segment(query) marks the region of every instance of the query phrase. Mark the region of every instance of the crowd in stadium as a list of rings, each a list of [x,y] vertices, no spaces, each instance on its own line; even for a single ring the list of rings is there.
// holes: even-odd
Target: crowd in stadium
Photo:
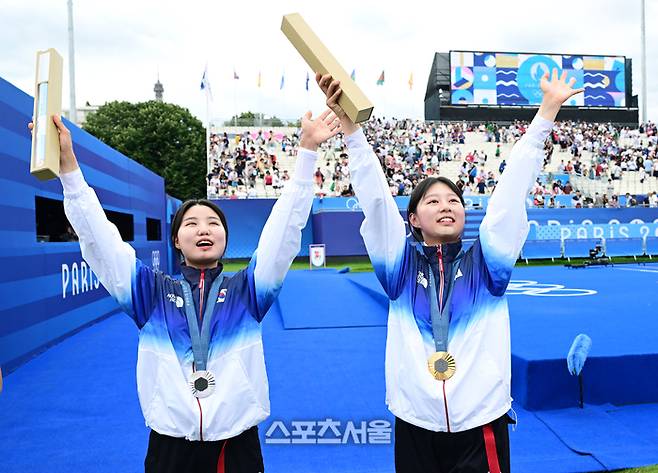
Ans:
[[[408,195],[418,182],[426,177],[440,174],[444,162],[460,163],[455,180],[465,195],[490,195],[507,163],[501,156],[501,145],[512,144],[523,135],[528,123],[520,122],[502,126],[491,124],[473,125],[466,123],[432,123],[410,120],[389,120],[378,118],[364,123],[364,130],[379,157],[393,195]],[[557,122],[550,138],[546,143],[545,178],[538,181],[531,195],[535,205],[551,207],[558,206],[554,197],[561,195],[572,195],[572,207],[616,207],[620,205],[620,197],[614,194],[613,181],[620,180],[630,172],[637,173],[640,182],[658,177],[658,130],[656,124],[649,122],[636,129],[622,128],[607,124]],[[288,170],[279,165],[280,158],[293,156],[299,141],[299,131],[289,134],[261,131],[245,131],[238,135],[211,134],[208,192],[210,198],[251,198],[259,196],[257,183],[267,197],[276,197],[289,177]],[[346,148],[343,138],[339,135],[322,146],[322,164],[314,174],[317,196],[347,196],[354,195],[349,181]],[[570,179],[577,176],[604,182],[605,192],[583,195],[575,189]],[[466,138],[468,131],[482,134],[486,142],[496,143],[494,156],[488,156],[484,151],[470,148]],[[655,191],[645,196],[625,196],[623,205],[658,205]],[[550,161],[560,160],[558,166],[548,170]],[[496,158],[496,166],[486,165],[489,158]]]
[[[295,132],[290,136],[283,134],[276,135],[273,131],[266,132],[260,131],[255,134],[246,131],[241,134],[235,136],[230,139],[227,133],[220,134],[212,133],[210,137],[209,159],[207,180],[208,186],[207,195],[212,198],[252,198],[257,197],[256,184],[262,182],[266,190],[271,192],[270,196],[277,195],[285,182],[290,178],[287,170],[280,171],[277,161],[277,157],[285,154],[290,155],[294,153],[299,142],[299,133]]]

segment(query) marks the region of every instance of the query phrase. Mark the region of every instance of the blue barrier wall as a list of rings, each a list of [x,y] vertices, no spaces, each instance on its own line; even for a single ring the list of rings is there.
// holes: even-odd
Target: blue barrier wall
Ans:
[[[261,232],[268,218],[275,201],[274,199],[237,199],[235,200],[218,200],[214,201],[222,210],[226,217],[229,230],[229,240],[224,258],[250,258],[256,249]],[[308,245],[313,243],[313,226],[310,218],[302,233],[302,240],[299,256],[308,256]]]
[[[3,197],[0,208],[4,222],[0,228],[0,267],[4,268],[0,276],[0,362],[7,373],[38,351],[86,325],[117,311],[117,307],[83,260],[77,242],[37,242],[35,197],[41,197],[63,201],[62,188],[59,180],[41,182],[29,174],[31,136],[27,128],[33,109],[33,98],[0,78],[0,185]],[[166,270],[167,258],[165,195],[163,179],[75,126],[67,123],[71,130],[75,151],[87,180],[95,189],[105,209],[133,215],[135,240],[130,242],[139,257],[146,263]],[[146,217],[161,220],[161,241],[147,241]]]
[[[658,208],[633,207],[631,208],[607,209],[598,208],[592,209],[587,208],[583,209],[528,209],[528,219],[531,224],[545,225],[558,223],[563,225],[572,224],[578,225],[592,223],[605,224],[612,223],[658,223]]]
[[[636,226],[614,225],[616,232],[606,229],[604,236],[623,236],[628,232],[628,236],[645,235],[653,236],[657,230],[654,221],[658,221],[658,208],[624,208],[620,209],[528,209],[528,217],[531,224],[528,239],[536,239],[539,226],[554,225],[559,240],[560,229],[559,225],[568,226],[571,238],[584,238],[592,236],[592,224],[631,224],[648,223],[640,228]],[[365,247],[360,234],[360,226],[364,217],[357,204],[346,200],[334,206],[342,210],[329,211],[330,204],[325,203],[328,199],[320,206],[316,206],[313,216],[314,243],[325,243],[327,256],[352,255],[366,255]],[[476,237],[480,222],[484,215],[483,211],[471,209],[466,211],[465,239]],[[401,214],[406,220],[406,212],[401,210]],[[346,210],[347,206],[355,210]],[[402,207],[398,201],[398,208]]]
[[[339,197],[337,198],[315,198],[312,209],[312,216],[302,233],[302,243],[300,256],[308,256],[308,245],[312,243],[323,243],[327,245],[327,256],[367,255],[359,230],[364,217],[357,200],[353,197]],[[249,258],[255,251],[260,234],[275,201],[271,199],[239,199],[237,200],[219,200],[215,201],[226,214],[230,235],[225,258]],[[473,209],[467,211],[466,238],[475,238],[480,222],[484,214],[480,211]],[[409,197],[396,197],[396,202],[405,220]]]

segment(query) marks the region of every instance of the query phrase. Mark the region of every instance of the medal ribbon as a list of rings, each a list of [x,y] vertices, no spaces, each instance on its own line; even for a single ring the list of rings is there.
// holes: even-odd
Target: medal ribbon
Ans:
[[[205,371],[207,364],[209,348],[210,332],[210,327],[212,316],[217,300],[219,292],[224,276],[220,275],[214,281],[210,289],[204,312],[201,331],[199,331],[198,320],[193,300],[191,287],[186,280],[181,280],[181,283],[184,295],[186,317],[191,339],[196,371]]]
[[[429,268],[429,293],[431,316],[433,335],[437,352],[447,352],[448,336],[450,317],[451,302],[454,285],[455,270],[458,269],[460,258],[457,258],[452,264],[452,271],[448,282],[446,302],[441,311],[439,308],[435,279],[431,266]]]

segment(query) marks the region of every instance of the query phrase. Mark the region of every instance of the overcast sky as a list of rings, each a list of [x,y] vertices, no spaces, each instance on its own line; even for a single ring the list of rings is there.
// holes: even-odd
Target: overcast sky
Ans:
[[[142,101],[154,98],[153,87],[158,74],[164,86],[164,100],[183,106],[204,121],[206,114],[205,98],[199,87],[206,62],[214,98],[210,107],[211,118],[228,118],[237,111],[259,111],[284,118],[296,118],[309,108],[316,114],[324,110],[322,97],[312,82],[310,94],[305,91],[306,64],[279,29],[283,14],[299,11],[348,72],[355,68],[357,82],[375,105],[375,115],[423,118],[423,100],[434,53],[452,49],[630,56],[633,60],[633,94],[640,93],[640,0],[574,0],[514,1],[469,0],[464,2],[420,1],[252,1],[74,0],[76,91],[77,104],[101,104],[113,100]],[[69,107],[66,0],[0,0],[0,77],[33,95],[36,50],[54,47],[65,57],[64,109]],[[646,0],[647,36],[648,115],[651,120],[658,121],[658,0]],[[385,86],[379,87],[375,83],[382,69],[386,74]],[[262,88],[257,87],[258,71],[262,74]],[[279,89],[282,73],[286,76],[283,90]],[[409,75],[413,74],[413,90],[409,90]],[[233,80],[234,69],[241,78]]]

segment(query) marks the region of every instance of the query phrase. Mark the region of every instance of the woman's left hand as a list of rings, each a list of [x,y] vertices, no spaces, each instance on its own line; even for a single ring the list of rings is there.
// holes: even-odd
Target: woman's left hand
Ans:
[[[309,110],[301,119],[302,131],[300,145],[301,147],[312,151],[316,151],[318,146],[341,131],[341,124],[335,113],[328,109],[315,119],[312,118],[312,114]]]
[[[572,88],[576,81],[573,77],[567,82],[567,72],[563,71],[559,78],[557,69],[553,69],[549,81],[549,72],[545,73],[540,82],[540,87],[544,95],[542,101],[538,114],[549,121],[554,121],[563,103],[572,96],[585,91],[583,88],[576,89]]]

